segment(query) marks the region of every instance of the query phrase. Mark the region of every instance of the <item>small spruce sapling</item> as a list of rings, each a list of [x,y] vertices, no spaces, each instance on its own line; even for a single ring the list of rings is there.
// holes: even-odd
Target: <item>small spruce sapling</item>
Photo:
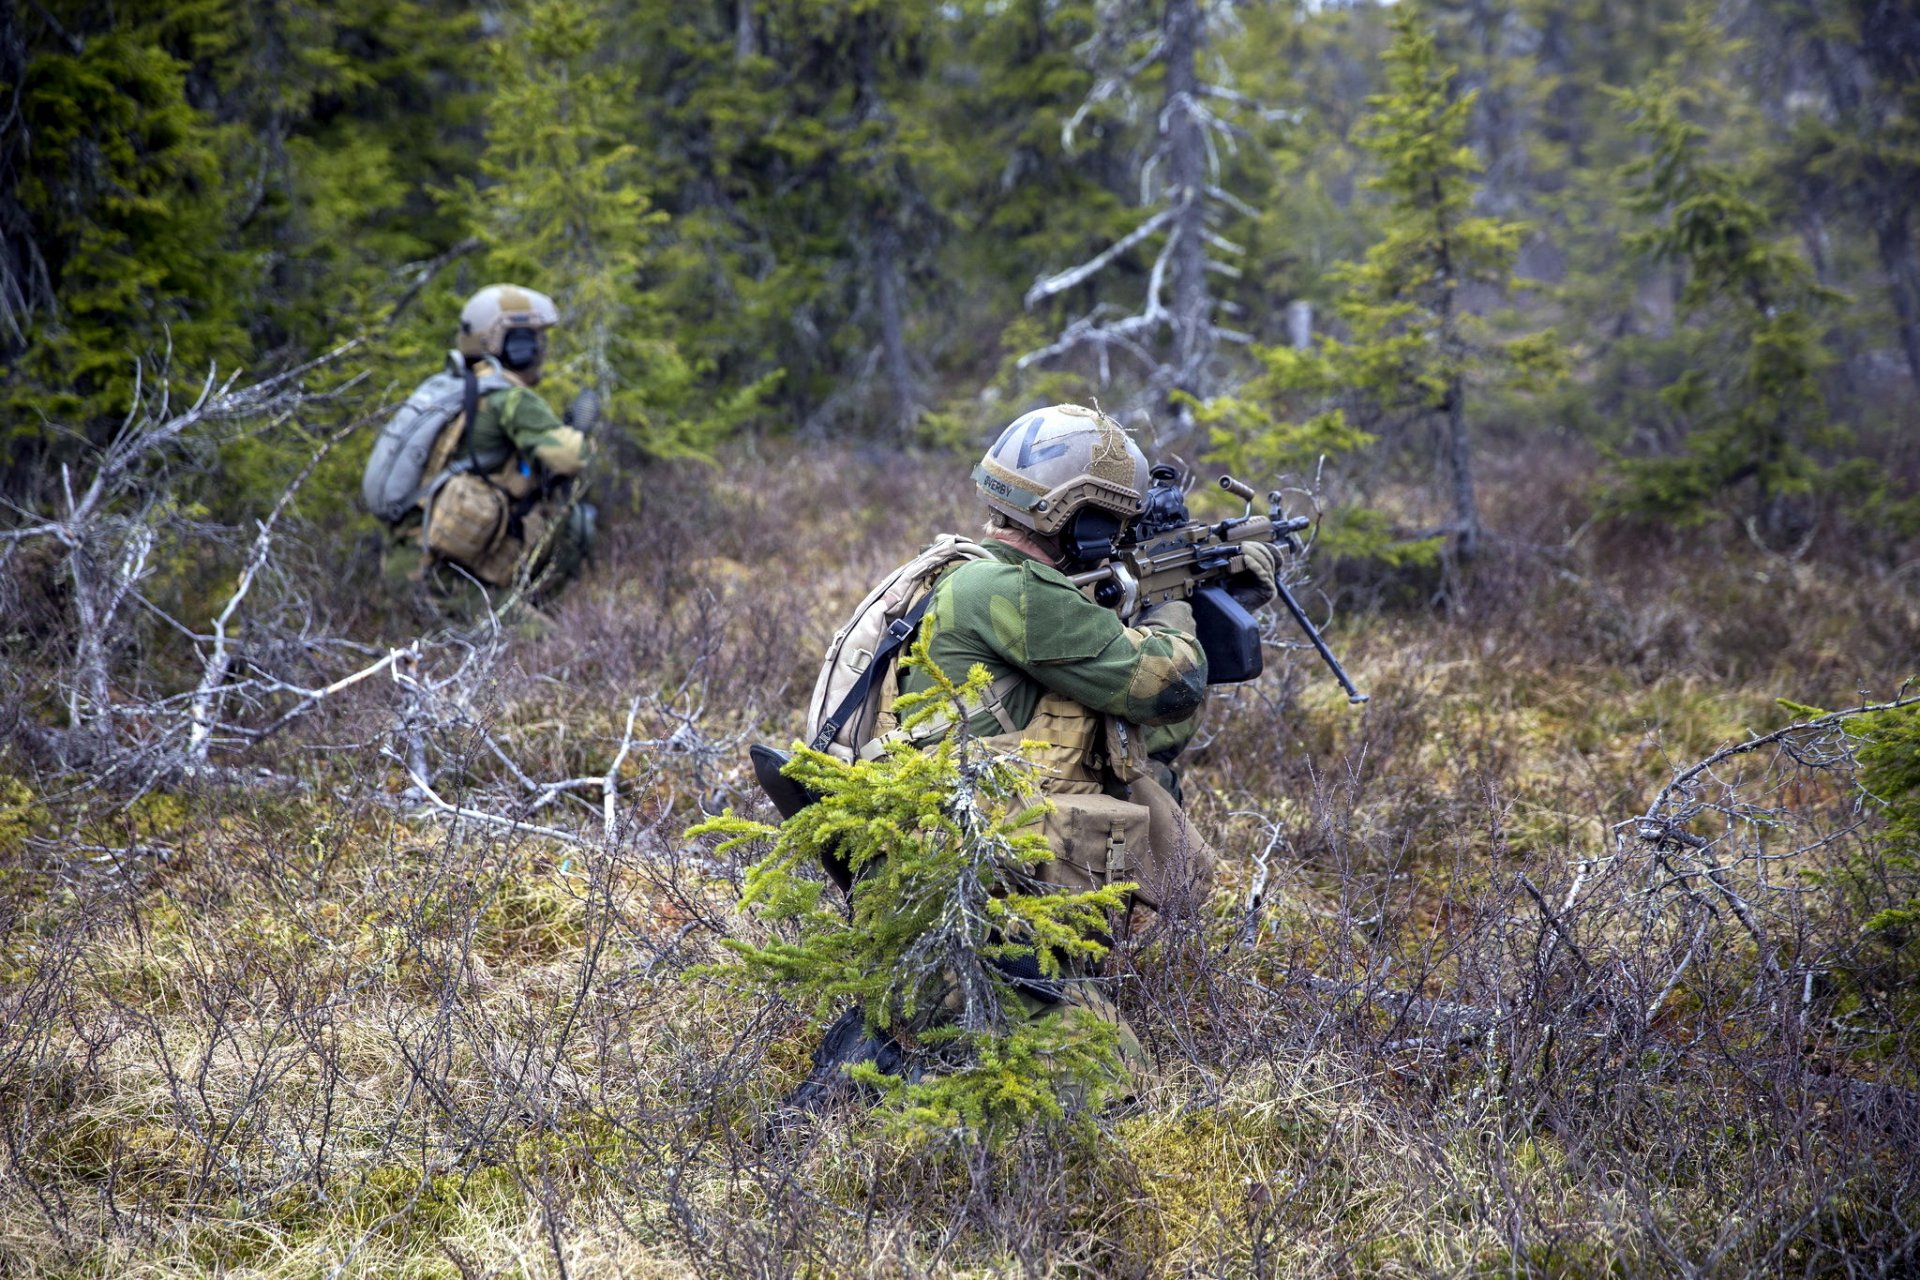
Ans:
[[[1198,417],[1212,429],[1214,446],[1237,465],[1259,470],[1302,465],[1321,455],[1356,454],[1373,444],[1375,435],[1347,418],[1348,409],[1361,410],[1363,421],[1439,419],[1453,515],[1447,534],[1460,557],[1475,555],[1483,532],[1474,481],[1469,399],[1482,391],[1538,389],[1563,375],[1567,355],[1553,330],[1507,336],[1466,302],[1465,290],[1504,296],[1519,286],[1514,267],[1528,224],[1473,214],[1481,164],[1466,141],[1475,94],[1457,89],[1457,69],[1443,60],[1417,6],[1401,6],[1390,18],[1395,40],[1384,55],[1388,90],[1367,98],[1368,113],[1355,130],[1356,143],[1379,167],[1366,186],[1384,197],[1381,237],[1359,261],[1335,267],[1329,276],[1344,289],[1334,311],[1348,332],[1344,340],[1323,339],[1312,352],[1276,346],[1255,351],[1264,371],[1237,394],[1210,402]],[[1436,548],[1429,539],[1395,545],[1377,518],[1342,512],[1329,543],[1336,551],[1404,562],[1427,559]]]
[[[862,1008],[870,1030],[887,1032],[902,1045],[910,1069],[891,1077],[864,1063],[852,1075],[884,1095],[893,1119],[907,1132],[993,1143],[1035,1121],[1064,1118],[1075,1100],[1093,1110],[1123,1081],[1116,1028],[1069,1002],[1048,1007],[1016,990],[995,962],[1033,958],[1044,978],[1071,981],[1104,957],[1109,916],[1124,909],[1130,882],[1075,893],[1044,883],[1038,869],[1053,856],[1038,826],[1048,802],[1034,800],[1033,766],[1024,756],[994,751],[966,731],[967,707],[980,705],[991,679],[981,666],[957,684],[931,663],[923,638],[903,660],[930,673],[932,688],[901,698],[895,708],[912,727],[944,712],[956,727],[924,750],[899,743],[878,759],[849,763],[800,747],[785,771],[820,798],[777,828],[728,814],[693,827],[689,836],[721,836],[720,851],[766,847],[747,875],[741,903],[777,933],[764,944],[727,940],[741,972],[825,1016],[848,1001]],[[824,896],[828,885],[811,871],[829,850],[849,866],[855,881],[846,913]]]

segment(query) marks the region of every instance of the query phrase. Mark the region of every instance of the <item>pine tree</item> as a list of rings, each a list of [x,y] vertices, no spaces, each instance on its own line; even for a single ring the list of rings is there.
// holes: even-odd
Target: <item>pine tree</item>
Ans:
[[[597,392],[604,415],[649,456],[702,452],[750,413],[762,387],[750,386],[717,404],[697,395],[696,373],[673,342],[670,320],[646,283],[667,216],[652,205],[640,151],[625,135],[635,82],[611,37],[618,15],[605,0],[523,0],[505,17],[505,28],[490,44],[492,82],[487,143],[480,165],[490,184],[464,196],[485,211],[476,228],[487,243],[489,276],[525,282],[557,297],[566,327],[548,376],[557,397],[585,387]]]
[[[879,759],[850,764],[801,748],[785,772],[820,797],[776,829],[730,815],[701,824],[688,834],[723,837],[720,850],[771,846],[748,873],[742,902],[778,933],[766,944],[731,943],[743,972],[824,1017],[848,1001],[863,1009],[869,1028],[901,1040],[911,1073],[936,1070],[938,1077],[916,1083],[862,1066],[855,1076],[883,1091],[897,1120],[914,1132],[996,1142],[1032,1121],[1061,1118],[1074,1098],[1093,1110],[1121,1079],[1114,1026],[1070,1008],[1036,1017],[995,962],[1031,958],[1046,978],[1060,976],[1063,963],[1089,966],[1105,955],[1109,914],[1123,908],[1130,883],[1071,893],[1042,883],[1033,870],[1052,856],[1037,824],[1032,765],[1018,757],[995,754],[964,733],[965,706],[977,704],[991,680],[982,666],[956,686],[929,660],[923,638],[903,661],[924,668],[935,682],[926,693],[901,698],[897,708],[911,725],[943,711],[960,727],[925,751],[901,743]],[[849,865],[854,881],[846,914],[824,897],[826,882],[806,873],[829,853]]]
[[[222,0],[179,4],[134,0],[107,13],[94,4],[56,3],[10,13],[16,81],[17,120],[7,126],[11,188],[4,197],[9,270],[0,292],[15,298],[0,337],[0,462],[10,473],[8,487],[46,469],[62,438],[48,423],[95,438],[125,418],[136,379],[134,359],[149,360],[149,375],[196,386],[214,361],[231,370],[251,350],[241,304],[252,295],[253,270],[233,246],[234,201],[223,175],[232,137],[189,97],[189,76],[207,49],[225,48],[229,15]]]
[[[1623,169],[1629,207],[1654,222],[1631,240],[1632,247],[1682,272],[1678,308],[1714,339],[1707,355],[1662,391],[1662,398],[1683,425],[1677,453],[1621,461],[1614,501],[1617,509],[1686,522],[1708,520],[1734,490],[1751,489],[1749,511],[1772,537],[1784,533],[1788,499],[1811,491],[1824,470],[1816,455],[1845,437],[1830,421],[1818,375],[1829,359],[1822,345],[1824,311],[1838,296],[1815,283],[1807,263],[1774,229],[1769,212],[1753,194],[1752,176],[1710,154],[1706,129],[1690,117],[1719,88],[1683,52],[1642,89],[1621,95],[1648,152]],[[1716,32],[1703,16],[1695,18],[1685,47],[1695,51],[1711,47]]]
[[[1369,99],[1370,114],[1360,129],[1360,144],[1382,168],[1369,185],[1388,197],[1384,235],[1361,262],[1338,273],[1347,290],[1338,310],[1352,332],[1335,356],[1345,379],[1386,402],[1444,419],[1445,465],[1450,480],[1453,548],[1464,558],[1475,554],[1481,535],[1467,406],[1468,389],[1477,382],[1550,373],[1559,364],[1556,340],[1550,332],[1502,341],[1489,335],[1484,320],[1466,309],[1462,293],[1476,284],[1506,294],[1513,286],[1513,266],[1525,224],[1471,214],[1478,162],[1464,141],[1474,95],[1455,92],[1453,69],[1443,64],[1414,7],[1402,7],[1393,14],[1394,42],[1386,55],[1388,91]]]
[[[261,347],[301,355],[355,333],[390,324],[402,302],[417,296],[413,282],[421,266],[470,243],[466,209],[433,196],[478,176],[480,46],[475,16],[456,0],[340,0],[321,6],[245,0],[236,7],[237,38],[208,71],[220,86],[216,114],[238,134],[233,170],[248,175],[236,238],[263,266],[266,286],[257,300],[250,327]],[[409,376],[429,350],[392,352],[394,373]],[[448,317],[436,315],[436,346],[443,346]]]
[[[1345,340],[1325,342],[1316,353],[1269,347],[1259,353],[1266,372],[1245,390],[1208,407],[1217,447],[1272,465],[1297,467],[1317,453],[1350,451],[1369,443],[1370,435],[1354,431],[1341,404],[1310,413],[1298,424],[1275,407],[1322,402],[1342,392],[1374,406],[1379,414],[1442,419],[1453,519],[1448,531],[1456,554],[1473,556],[1482,534],[1474,481],[1468,405],[1469,390],[1541,379],[1556,371],[1562,358],[1552,331],[1502,340],[1462,300],[1468,287],[1509,291],[1524,224],[1472,215],[1477,160],[1464,141],[1473,95],[1455,93],[1453,69],[1443,64],[1414,7],[1402,6],[1393,13],[1394,41],[1385,55],[1388,90],[1368,98],[1369,113],[1356,128],[1359,144],[1380,168],[1367,185],[1386,196],[1381,237],[1360,262],[1337,267],[1332,274],[1345,291],[1335,310],[1350,332]],[[1369,550],[1385,550],[1384,542],[1373,538]]]
[[[1912,7],[1861,0],[1816,4],[1803,0],[1771,0],[1763,7],[1786,44],[1808,62],[1825,97],[1825,111],[1799,111],[1794,114],[1792,143],[1783,166],[1806,204],[1835,209],[1848,222],[1870,234],[1882,270],[1895,333],[1914,386],[1920,389],[1920,221],[1914,217],[1914,192],[1920,188],[1920,15]]]
[[[632,7],[631,45],[641,84],[636,138],[644,140],[659,199],[674,217],[663,246],[658,287],[704,380],[721,390],[780,374],[776,398],[794,423],[821,431],[853,423],[897,434],[919,415],[926,396],[924,283],[933,274],[946,223],[926,195],[929,167],[943,164],[947,149],[923,127],[921,96],[943,46],[936,5],[881,5],[824,0],[747,1],[704,9],[649,0]]]

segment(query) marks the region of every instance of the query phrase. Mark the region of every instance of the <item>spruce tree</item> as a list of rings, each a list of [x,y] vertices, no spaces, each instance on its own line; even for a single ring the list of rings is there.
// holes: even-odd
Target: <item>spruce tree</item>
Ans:
[[[1476,216],[1472,212],[1479,163],[1464,141],[1474,95],[1456,92],[1454,69],[1444,64],[1416,6],[1402,6],[1392,17],[1395,40],[1385,56],[1388,90],[1369,99],[1370,112],[1359,131],[1359,143],[1381,168],[1368,185],[1388,198],[1382,238],[1361,261],[1336,273],[1347,289],[1338,310],[1352,334],[1334,353],[1344,380],[1390,405],[1444,421],[1445,465],[1450,484],[1452,546],[1462,557],[1475,554],[1482,532],[1474,481],[1468,398],[1472,387],[1504,379],[1533,377],[1555,369],[1560,355],[1551,332],[1504,340],[1493,337],[1485,320],[1465,306],[1463,294],[1476,285],[1504,294],[1513,287],[1513,264],[1526,228],[1521,222]]]
[[[1347,421],[1350,408],[1381,418],[1441,419],[1452,520],[1446,531],[1456,554],[1472,557],[1482,536],[1474,479],[1468,400],[1471,390],[1542,380],[1556,371],[1563,359],[1552,331],[1502,339],[1463,299],[1471,286],[1504,293],[1514,286],[1513,263],[1526,227],[1520,222],[1476,216],[1472,212],[1478,163],[1464,140],[1474,95],[1456,93],[1454,69],[1444,64],[1415,7],[1403,5],[1392,14],[1394,41],[1385,54],[1387,91],[1368,97],[1369,112],[1356,127],[1357,142],[1379,168],[1367,185],[1384,196],[1381,237],[1359,262],[1336,267],[1331,274],[1344,291],[1335,308],[1349,334],[1310,353],[1277,346],[1258,351],[1265,372],[1237,395],[1214,402],[1206,412],[1217,446],[1245,464],[1299,468],[1317,454],[1351,451],[1370,442]],[[1364,550],[1387,551],[1384,540],[1368,537]]]
[[[189,81],[207,50],[227,47],[230,15],[221,0],[179,4],[134,0],[110,8],[73,2],[31,6],[9,14],[17,81],[5,88],[15,118],[8,123],[7,275],[0,294],[13,298],[0,340],[0,464],[19,477],[47,470],[67,431],[97,438],[124,419],[136,380],[134,360],[149,361],[147,376],[198,386],[212,361],[232,370],[251,350],[241,304],[252,296],[253,268],[232,243],[238,201],[225,176],[234,138],[192,100]]]
[[[1783,43],[1808,64],[1825,96],[1824,110],[1796,110],[1784,169],[1804,202],[1837,211],[1846,222],[1870,234],[1882,272],[1895,335],[1914,387],[1920,390],[1920,219],[1916,219],[1914,192],[1920,189],[1920,14],[1913,7],[1870,0],[1812,3],[1808,0],[1771,0],[1760,9],[1771,19]]]
[[[487,144],[480,164],[489,184],[464,196],[485,210],[477,226],[488,247],[488,275],[522,282],[555,295],[566,327],[548,374],[556,397],[587,387],[599,396],[604,416],[650,456],[704,451],[751,411],[760,388],[754,385],[717,404],[697,394],[696,374],[673,341],[670,320],[647,282],[667,216],[653,206],[640,150],[628,137],[634,79],[611,36],[620,15],[606,0],[522,0],[506,14],[504,30],[490,42],[491,81]]]
[[[1084,971],[1105,955],[1109,913],[1123,909],[1130,883],[1073,893],[1044,883],[1036,870],[1053,856],[1037,827],[1045,802],[1034,803],[1034,768],[1022,758],[994,753],[965,733],[966,706],[977,706],[991,679],[979,665],[958,685],[928,659],[924,638],[902,659],[929,672],[933,686],[896,704],[910,726],[943,712],[957,727],[924,751],[901,743],[879,759],[849,763],[799,747],[785,772],[820,797],[777,828],[729,815],[700,824],[688,834],[722,837],[721,850],[766,849],[748,873],[742,903],[775,931],[766,943],[730,942],[742,973],[824,1017],[847,1001],[863,1010],[868,1026],[901,1042],[908,1072],[888,1077],[866,1064],[854,1076],[884,1093],[894,1119],[918,1134],[992,1143],[1035,1121],[1062,1118],[1076,1100],[1091,1110],[1114,1091],[1122,1077],[1115,1027],[1072,1005],[1038,1013],[995,962],[1031,959],[1045,978],[1063,977],[1063,963]],[[813,870],[829,852],[850,867],[853,887],[844,913]]]
[[[1629,207],[1652,222],[1630,240],[1631,247],[1675,268],[1683,278],[1676,303],[1682,315],[1713,338],[1704,358],[1663,389],[1662,398],[1681,425],[1681,438],[1672,454],[1623,459],[1612,499],[1618,510],[1695,523],[1711,518],[1744,491],[1747,514],[1772,537],[1785,533],[1788,500],[1811,491],[1825,470],[1818,454],[1845,438],[1830,421],[1818,375],[1829,359],[1822,345],[1826,309],[1838,296],[1815,282],[1806,260],[1775,230],[1770,213],[1755,195],[1754,174],[1711,154],[1707,130],[1693,118],[1720,88],[1697,70],[1698,52],[1710,48],[1716,32],[1703,16],[1696,16],[1686,48],[1641,89],[1621,95],[1647,151],[1622,170]]]

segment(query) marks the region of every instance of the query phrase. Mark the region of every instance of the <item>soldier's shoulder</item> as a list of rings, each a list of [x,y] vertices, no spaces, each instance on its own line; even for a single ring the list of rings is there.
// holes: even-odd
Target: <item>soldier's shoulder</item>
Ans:
[[[1079,588],[1059,569],[1036,560],[1027,560],[1019,566],[1023,576],[1027,581],[1046,589],[1062,589],[1079,596]]]
[[[949,588],[959,597],[994,594],[1018,594],[1022,577],[1022,567],[991,558],[963,560],[941,575],[941,585]]]
[[[1084,600],[1079,589],[1060,571],[1038,560],[1028,559],[1012,562],[993,558],[966,561],[948,572],[942,582],[951,582],[956,597],[964,598],[997,595],[1020,599],[1072,597],[1076,601]]]
[[[488,393],[487,399],[498,407],[503,423],[515,427],[545,429],[562,425],[560,419],[548,403],[535,390],[520,386],[511,386]]]

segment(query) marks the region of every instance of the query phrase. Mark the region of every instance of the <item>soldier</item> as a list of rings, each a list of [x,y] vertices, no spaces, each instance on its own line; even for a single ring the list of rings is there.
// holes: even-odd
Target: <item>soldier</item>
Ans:
[[[956,684],[978,663],[994,678],[989,698],[968,720],[968,730],[992,748],[1025,752],[1036,763],[1039,789],[1053,804],[1044,826],[1056,858],[1040,868],[1045,877],[1072,889],[1125,880],[1140,884],[1135,900],[1158,911],[1202,902],[1212,882],[1212,853],[1185,817],[1171,764],[1196,731],[1207,682],[1206,660],[1186,601],[1168,601],[1130,622],[1086,597],[1067,575],[1099,565],[1144,505],[1150,477],[1147,460],[1118,424],[1099,411],[1065,403],[1025,414],[1006,428],[972,473],[988,510],[984,558],[964,559],[941,573],[920,626],[932,662]],[[897,1041],[867,1034],[857,1008],[830,1026],[814,1056],[814,1070],[787,1102],[808,1111],[840,1093],[843,1067],[862,1060],[896,1072],[903,1062]],[[1029,960],[1012,977],[1030,1016],[1043,1016],[1064,1000],[1118,1025],[1121,1058],[1131,1072],[1145,1065],[1145,1054],[1122,1016],[1084,970],[1064,984],[1042,981]],[[1248,568],[1225,585],[1241,604],[1253,609],[1274,598],[1277,552],[1265,542],[1240,546]],[[931,688],[931,675],[909,667],[901,680],[901,693]],[[883,717],[884,734],[917,737]]]
[[[1066,403],[1026,414],[1008,426],[972,473],[988,509],[986,559],[963,563],[940,578],[924,625],[930,655],[943,674],[958,681],[978,662],[995,678],[999,706],[976,713],[969,729],[1012,748],[1024,740],[1045,743],[1037,755],[1042,791],[1065,813],[1076,796],[1105,795],[1146,807],[1151,818],[1145,857],[1111,878],[1139,881],[1141,900],[1154,908],[1199,901],[1212,883],[1212,857],[1177,803],[1178,782],[1170,764],[1195,734],[1206,685],[1206,663],[1187,602],[1170,600],[1129,623],[1089,599],[1066,576],[1108,559],[1115,541],[1142,509],[1148,485],[1148,461],[1116,422],[1097,411]],[[1242,548],[1248,571],[1226,585],[1241,603],[1252,609],[1273,599],[1277,554],[1269,544],[1249,542]],[[931,685],[930,676],[909,668],[903,689],[914,692]],[[1085,868],[1097,880],[1111,869]]]
[[[481,603],[484,589],[532,582],[548,593],[575,575],[591,547],[596,513],[592,505],[569,500],[571,488],[583,470],[588,450],[582,429],[561,420],[537,391],[547,350],[547,332],[560,318],[551,297],[510,283],[480,289],[464,306],[449,370],[421,386],[381,438],[398,442],[386,457],[377,444],[374,458],[388,467],[377,476],[389,494],[417,479],[418,485],[382,511],[373,462],[365,486],[371,504],[392,522],[387,576],[427,583],[443,602],[471,606]],[[410,456],[419,470],[410,474],[400,462]],[[403,447],[408,438],[421,441],[415,454]],[[445,412],[444,426],[432,421]]]

